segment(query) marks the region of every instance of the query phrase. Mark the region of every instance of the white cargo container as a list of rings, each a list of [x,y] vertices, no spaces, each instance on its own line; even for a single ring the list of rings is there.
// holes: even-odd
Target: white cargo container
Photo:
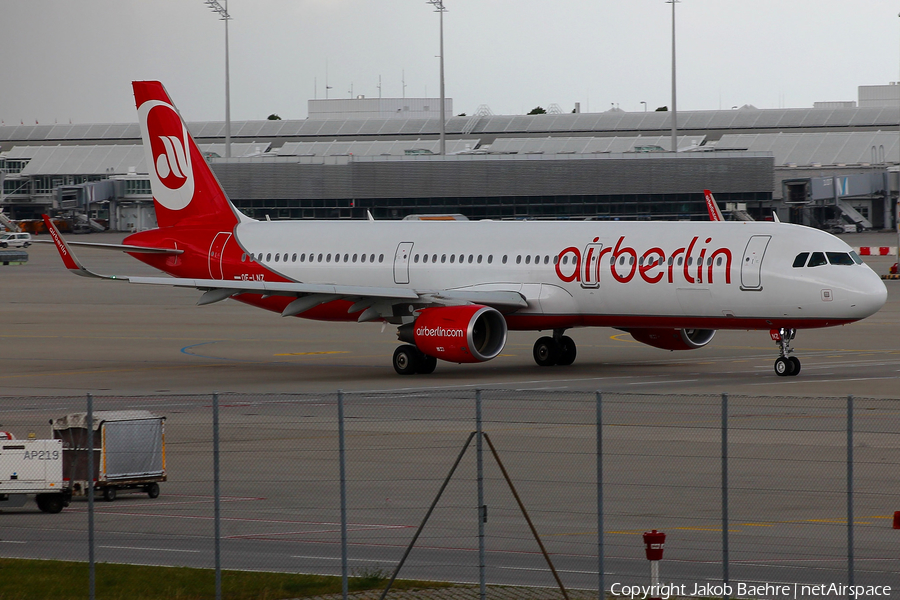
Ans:
[[[24,506],[29,495],[34,495],[38,506],[45,513],[59,513],[69,502],[72,493],[63,478],[63,445],[61,440],[1,440],[0,445],[0,511],[4,508],[16,508]]]

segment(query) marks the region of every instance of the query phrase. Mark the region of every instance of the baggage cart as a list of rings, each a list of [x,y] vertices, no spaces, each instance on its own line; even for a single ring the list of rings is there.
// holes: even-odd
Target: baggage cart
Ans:
[[[94,468],[94,489],[108,501],[116,500],[117,492],[123,490],[144,492],[151,498],[157,498],[160,492],[159,483],[166,481],[164,417],[141,410],[125,411],[98,411],[93,413],[93,423],[87,423],[87,413],[74,413],[51,421],[53,438],[63,441],[63,476],[70,481],[72,495],[86,495],[88,487],[88,460],[90,455]]]

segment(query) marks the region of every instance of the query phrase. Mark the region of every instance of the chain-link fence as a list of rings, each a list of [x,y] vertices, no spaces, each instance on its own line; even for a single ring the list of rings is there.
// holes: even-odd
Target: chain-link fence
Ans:
[[[42,514],[31,501],[16,507],[14,495],[0,496],[1,556],[235,569],[349,575],[376,572],[411,579],[614,591],[651,582],[641,534],[654,528],[667,534],[659,579],[686,595],[707,584],[900,585],[894,512],[900,510],[900,401],[891,399],[612,394],[493,389],[480,391],[123,397],[95,396],[89,401],[97,436],[94,513],[81,488],[61,514]],[[84,396],[0,400],[0,427],[20,440],[61,437],[59,425],[47,421],[89,410]],[[110,464],[141,462],[122,453],[150,454],[148,435],[109,433],[101,423],[142,415],[141,410],[164,418],[164,475],[132,472],[129,479],[108,479]]]

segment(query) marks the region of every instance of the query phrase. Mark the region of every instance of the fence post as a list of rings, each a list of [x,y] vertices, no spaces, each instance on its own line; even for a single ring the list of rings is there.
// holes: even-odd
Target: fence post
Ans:
[[[337,394],[338,410],[339,444],[340,495],[341,527],[341,557],[342,579],[342,596],[343,600],[347,600],[348,596],[348,560],[347,537],[347,517],[346,484],[345,445],[344,416],[344,395],[342,390],[338,390]]]
[[[604,598],[605,587],[604,576],[604,523],[603,500],[603,474],[602,463],[603,459],[602,444],[602,393],[598,390],[595,394],[596,400],[596,480],[597,490],[598,562],[598,586],[599,598]]]
[[[721,404],[721,461],[722,528],[723,583],[727,584],[729,580],[729,543],[728,526],[729,522],[728,491],[728,394],[723,392]]]
[[[92,394],[88,393],[86,398],[87,402],[86,410],[87,436],[87,479],[88,515],[89,573],[89,600],[94,600],[96,596],[95,591],[95,561],[94,486],[94,445],[93,422],[93,399]]]
[[[212,399],[213,417],[213,465],[214,487],[214,545],[215,567],[215,600],[222,600],[221,556],[221,514],[220,491],[220,451],[219,428],[219,402],[218,393],[213,393]]]
[[[482,416],[482,393],[480,389],[476,391],[476,446],[477,468],[478,522],[479,554],[479,572],[480,600],[486,600],[485,556],[485,523],[487,519],[487,512],[484,503],[483,474],[483,439]]]
[[[848,568],[848,584],[852,590],[854,584],[854,533],[853,478],[853,409],[854,399],[853,395],[849,395],[847,399],[847,546]]]

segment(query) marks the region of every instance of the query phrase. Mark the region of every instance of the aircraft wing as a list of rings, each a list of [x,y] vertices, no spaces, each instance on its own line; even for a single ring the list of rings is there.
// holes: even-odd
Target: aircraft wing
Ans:
[[[178,255],[183,253],[184,251],[180,249],[170,248],[158,248],[138,246],[123,244],[114,244],[91,242],[79,242],[67,241],[67,245],[72,246],[87,247],[96,249],[115,250],[133,253],[163,254]],[[32,243],[45,244],[55,243],[55,240],[50,240],[32,239]]]
[[[367,318],[360,317],[360,321],[383,316],[384,308],[396,302],[416,301],[442,305],[483,304],[497,308],[514,309],[527,307],[527,303],[523,296],[515,291],[464,291],[442,290],[417,291],[409,288],[321,284],[234,279],[230,280],[190,278],[105,275],[88,270],[74,255],[48,216],[44,215],[44,221],[66,267],[76,275],[141,284],[194,288],[204,292],[197,304],[206,305],[245,293],[273,296],[277,295],[298,297],[283,311],[282,316],[296,315],[322,303],[340,299],[354,300],[350,313],[365,309],[370,313]],[[133,248],[148,249],[123,245],[100,244],[106,249],[114,245],[127,252]],[[182,250],[162,249],[149,249],[156,252],[182,253]],[[88,246],[97,246],[97,244],[82,244]]]

